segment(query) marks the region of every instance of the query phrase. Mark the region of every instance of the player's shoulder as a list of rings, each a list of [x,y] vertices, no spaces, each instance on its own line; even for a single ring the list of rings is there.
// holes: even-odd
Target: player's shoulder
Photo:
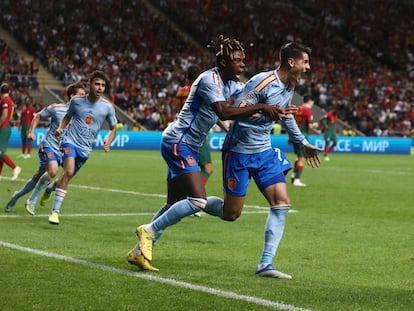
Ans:
[[[194,82],[195,85],[203,84],[210,84],[212,83],[217,85],[220,83],[221,79],[218,69],[215,67],[210,69],[209,69],[201,73],[198,77]]]
[[[51,104],[44,109],[54,109],[67,108],[67,103],[54,103],[52,104]]]
[[[248,80],[247,85],[250,85],[250,88],[254,88],[260,91],[262,90],[271,84],[277,81],[277,78],[274,71],[272,70],[273,71],[269,71],[261,72],[253,76]]]

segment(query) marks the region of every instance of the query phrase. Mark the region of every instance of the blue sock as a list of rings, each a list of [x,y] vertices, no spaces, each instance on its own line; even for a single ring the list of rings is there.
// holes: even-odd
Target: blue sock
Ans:
[[[160,217],[163,214],[171,207],[171,204],[165,203],[157,212],[153,217],[151,221],[153,221]]]
[[[151,221],[152,222],[154,221],[166,212],[171,206],[171,204],[165,203],[160,209],[153,217]],[[159,239],[162,234],[163,234],[164,230],[158,230],[154,237],[153,242],[154,243]]]
[[[50,177],[48,173],[46,171],[40,178],[33,190],[33,191],[29,199],[31,202],[36,203],[40,194],[47,186],[50,181]]]
[[[197,206],[191,203],[189,199],[186,199],[179,201],[174,204],[164,213],[154,221],[153,220],[152,225],[156,231],[164,230],[168,227],[177,223],[183,218],[187,216],[191,215],[201,210]]]
[[[265,229],[265,238],[263,250],[261,258],[259,263],[272,263],[273,259],[275,256],[284,231],[285,222],[286,218],[289,208],[285,207],[280,208],[270,208],[269,214],[266,222]]]
[[[222,208],[223,202],[223,201],[221,198],[213,196],[209,196],[208,198],[207,196],[207,203],[204,209],[204,211],[210,215],[215,216],[222,218],[223,214]]]
[[[33,177],[32,179],[28,180],[24,186],[19,190],[17,192],[14,196],[15,200],[16,200],[22,196],[32,191],[36,184],[34,180],[33,181]]]

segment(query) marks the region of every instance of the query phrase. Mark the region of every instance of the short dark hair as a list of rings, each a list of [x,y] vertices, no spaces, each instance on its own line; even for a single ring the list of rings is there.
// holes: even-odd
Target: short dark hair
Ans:
[[[295,42],[291,42],[284,45],[280,48],[279,57],[281,66],[285,66],[288,62],[289,57],[290,58],[296,59],[302,57],[303,53],[308,53],[306,54],[311,55],[311,48],[304,45],[300,43]]]
[[[207,47],[210,49],[212,49],[216,57],[216,62],[218,66],[220,62],[223,59],[228,59],[233,60],[233,56],[235,51],[242,51],[244,54],[244,49],[239,41],[233,38],[224,36],[225,35],[219,35],[219,36],[215,41],[213,40]]]
[[[85,87],[81,81],[70,84],[66,88],[66,94],[69,99],[73,96],[76,95],[78,89],[85,89]]]
[[[313,102],[314,100],[314,98],[311,94],[307,93],[303,95],[303,102],[307,102],[312,100]]]
[[[10,92],[10,88],[8,84],[6,83],[2,83],[0,87],[0,92],[3,94],[9,93]]]
[[[187,72],[187,80],[191,82],[195,80],[198,76],[200,74],[200,70],[199,66],[195,65],[192,65],[188,67]]]
[[[96,70],[92,72],[89,78],[89,83],[91,83],[96,78],[104,80],[107,86],[109,83],[109,79],[106,74],[102,71],[98,70]]]

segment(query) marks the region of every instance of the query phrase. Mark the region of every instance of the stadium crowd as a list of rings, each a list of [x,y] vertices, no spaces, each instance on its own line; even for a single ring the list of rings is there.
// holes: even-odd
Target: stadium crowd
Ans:
[[[414,125],[414,47],[413,20],[414,6],[410,1],[374,0],[347,2],[313,1],[273,1],[247,0],[242,2],[226,0],[192,1],[187,0],[173,1],[164,0],[158,1],[132,0],[127,5],[113,0],[87,1],[75,1],[68,5],[64,1],[40,3],[36,1],[15,0],[2,5],[1,24],[25,45],[29,51],[60,80],[67,84],[88,76],[91,69],[100,68],[111,77],[110,95],[112,100],[138,122],[151,130],[162,130],[175,116],[175,93],[179,86],[185,83],[185,71],[190,64],[197,64],[203,69],[213,66],[213,58],[203,47],[219,33],[227,33],[240,39],[247,51],[246,78],[260,71],[275,68],[276,48],[288,41],[304,42],[313,48],[310,74],[306,75],[296,90],[300,93],[311,92],[321,108],[329,110],[335,102],[340,105],[340,117],[351,126],[370,136],[410,136]],[[12,65],[18,57],[9,51],[5,67],[17,67]],[[147,7],[149,1],[164,13],[156,13]],[[196,39],[197,43],[186,40],[185,35]],[[31,66],[22,66],[18,70],[25,72]]]

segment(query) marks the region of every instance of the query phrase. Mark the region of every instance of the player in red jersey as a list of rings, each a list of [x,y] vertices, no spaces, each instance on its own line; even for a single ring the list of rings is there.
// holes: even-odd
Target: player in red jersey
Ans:
[[[298,110],[295,115],[295,118],[299,128],[306,138],[308,139],[310,129],[315,129],[319,126],[317,122],[313,122],[313,114],[312,109],[314,102],[313,97],[309,94],[305,94],[303,98],[304,102],[302,106],[298,107]],[[303,148],[301,148],[300,144],[293,143],[294,151],[297,156],[294,165],[294,170],[291,178],[293,186],[306,186],[306,184],[302,183],[300,179],[304,169],[305,159],[303,152]]]
[[[324,157],[326,161],[330,161],[329,154],[335,147],[337,143],[336,130],[336,125],[338,117],[339,111],[338,113],[339,108],[338,104],[334,102],[333,109],[329,111],[328,111],[326,115],[321,119],[322,128],[324,133],[325,144],[324,151]]]
[[[0,104],[1,108],[0,119],[0,174],[2,173],[3,165],[4,163],[10,167],[13,171],[13,175],[11,179],[16,180],[21,171],[20,167],[16,165],[6,153],[11,134],[11,125],[10,123],[13,117],[14,107],[14,103],[12,99],[9,94],[10,88],[8,84],[4,83],[0,87],[0,95],[1,99]]]
[[[31,139],[28,138],[29,129],[33,119],[36,112],[35,108],[33,106],[33,100],[31,97],[27,97],[25,101],[25,105],[23,106],[20,120],[19,129],[21,133],[22,147],[22,153],[19,157],[27,159],[31,156],[32,143]],[[26,152],[26,147],[27,149],[27,155]]]

